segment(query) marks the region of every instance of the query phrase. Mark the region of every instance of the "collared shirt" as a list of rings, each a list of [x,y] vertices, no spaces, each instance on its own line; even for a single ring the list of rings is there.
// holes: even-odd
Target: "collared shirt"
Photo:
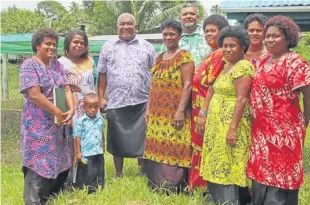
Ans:
[[[154,48],[150,43],[143,39],[136,37],[134,39],[128,42],[121,40],[122,39],[111,40],[105,43],[102,47],[98,63],[98,69],[99,73],[106,74],[107,78],[108,100],[108,109],[113,109],[136,105],[147,101],[149,96],[149,92],[151,81],[150,71],[154,64],[156,59],[156,52]]]
[[[190,34],[184,33],[182,33],[182,37],[180,41],[179,42],[179,47],[182,49],[188,50],[192,55],[194,59],[195,63],[195,67],[196,69],[202,60],[204,58],[208,55],[211,50],[210,48],[205,41],[203,30],[198,24],[196,31]]]
[[[73,128],[73,135],[72,135],[74,138],[79,137],[81,138],[81,150],[82,156],[91,156],[99,154],[103,154],[102,141],[103,131],[104,125],[104,121],[103,117],[99,114],[96,115],[95,119],[92,119],[88,117],[86,113],[84,113],[74,125]]]

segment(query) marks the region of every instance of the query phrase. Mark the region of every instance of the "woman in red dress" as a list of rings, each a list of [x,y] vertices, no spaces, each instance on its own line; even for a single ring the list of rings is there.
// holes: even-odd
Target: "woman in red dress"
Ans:
[[[204,20],[203,25],[205,35],[205,39],[207,43],[212,49],[211,53],[204,59],[202,61],[199,66],[195,71],[195,74],[193,79],[192,102],[192,119],[191,123],[192,145],[193,150],[192,157],[192,162],[190,171],[189,184],[190,190],[192,190],[199,187],[205,190],[206,188],[206,182],[200,177],[199,172],[201,157],[201,150],[203,141],[203,137],[197,132],[196,127],[197,125],[197,129],[204,129],[206,118],[203,113],[199,114],[200,108],[204,101],[208,88],[209,84],[213,83],[222,70],[224,66],[223,55],[222,51],[217,44],[217,39],[220,32],[222,28],[229,25],[228,21],[223,16],[214,14],[208,17]]]
[[[299,55],[289,50],[297,45],[299,37],[299,28],[291,18],[282,16],[273,16],[265,23],[265,41],[266,47],[271,56],[263,59],[253,78],[253,85],[250,100],[252,115],[252,140],[250,150],[250,157],[248,163],[247,176],[253,179],[253,205],[298,205],[298,191],[303,183],[302,151],[307,127],[310,117],[310,69],[306,61],[302,59]],[[301,92],[304,97],[304,112],[302,112],[299,103],[299,96]]]

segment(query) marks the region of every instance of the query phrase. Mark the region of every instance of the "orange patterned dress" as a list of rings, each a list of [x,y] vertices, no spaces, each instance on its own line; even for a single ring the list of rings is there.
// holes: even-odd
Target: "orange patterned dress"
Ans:
[[[190,167],[191,163],[191,146],[190,117],[187,117],[185,124],[182,130],[178,131],[172,126],[173,119],[181,99],[182,87],[182,80],[180,67],[184,64],[191,62],[193,62],[193,58],[189,52],[181,49],[174,57],[168,60],[163,60],[163,53],[158,56],[155,65],[152,70],[152,83],[150,95],[149,115],[148,116],[146,140],[145,147],[144,158],[156,162],[181,167]]]
[[[189,180],[189,184],[192,188],[199,187],[206,190],[206,183],[199,174],[200,165],[201,157],[201,152],[203,140],[203,136],[199,135],[195,130],[197,117],[200,109],[204,101],[205,96],[206,96],[209,85],[213,83],[216,79],[224,67],[223,52],[221,48],[209,54],[205,59],[203,59],[199,66],[196,70],[193,80],[192,103],[192,119],[191,123],[192,145],[193,152],[192,155],[192,164],[190,172]]]

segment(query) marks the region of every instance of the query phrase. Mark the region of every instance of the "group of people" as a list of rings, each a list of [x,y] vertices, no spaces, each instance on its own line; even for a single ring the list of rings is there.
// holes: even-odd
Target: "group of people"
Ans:
[[[261,14],[252,14],[246,18],[242,27],[230,26],[225,17],[216,14],[207,17],[203,22],[202,28],[197,25],[198,11],[194,4],[185,4],[181,10],[180,21],[168,20],[160,25],[164,45],[163,52],[157,56],[154,47],[145,40],[136,36],[137,28],[135,17],[128,13],[121,14],[117,20],[118,38],[107,42],[102,46],[97,67],[88,52],[88,39],[84,31],[74,30],[68,33],[64,42],[64,56],[55,59],[58,36],[52,29],[41,29],[33,35],[32,46],[35,55],[25,60],[20,69],[20,90],[25,99],[21,122],[25,204],[45,204],[49,196],[61,190],[68,176],[75,179],[72,166],[78,166],[75,183],[79,187],[87,186],[90,192],[95,191],[97,186],[104,185],[104,151],[105,147],[103,131],[104,120],[100,113],[107,113],[107,151],[113,155],[116,178],[123,176],[124,158],[138,158],[138,175],[146,175],[150,188],[160,188],[179,193],[187,187],[190,192],[198,188],[209,192],[214,202],[221,204],[246,204],[252,200],[254,205],[298,205],[298,191],[303,182],[302,152],[305,133],[310,117],[310,69],[306,61],[290,50],[298,44],[299,28],[291,18],[283,16],[266,17]],[[68,109],[65,114],[53,104],[53,91],[54,87],[64,87]],[[299,104],[300,92],[303,94],[303,110]],[[61,122],[55,125],[54,116]]]

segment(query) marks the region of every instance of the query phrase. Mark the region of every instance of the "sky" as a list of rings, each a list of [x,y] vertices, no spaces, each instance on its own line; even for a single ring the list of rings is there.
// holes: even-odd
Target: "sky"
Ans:
[[[42,0],[0,0],[0,6],[1,10],[9,7],[14,5],[14,3],[17,8],[21,8],[33,10],[37,7],[37,3],[38,3]],[[216,4],[220,4],[222,0],[201,0],[201,2],[207,10],[209,14],[209,12],[211,7]],[[56,0],[59,2],[67,8],[68,8],[71,2],[73,1],[81,3],[83,1],[81,0]]]
[[[21,8],[33,10],[37,7],[37,5],[41,0],[0,0],[1,2],[1,10],[9,7],[14,5],[14,3],[17,8]],[[72,1],[78,2],[82,2],[82,0],[56,0],[66,7],[68,7]]]

